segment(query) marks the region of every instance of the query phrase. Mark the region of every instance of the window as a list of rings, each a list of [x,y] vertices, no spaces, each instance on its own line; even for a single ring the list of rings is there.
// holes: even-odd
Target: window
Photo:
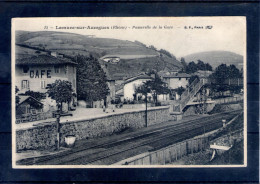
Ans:
[[[24,89],[29,89],[29,81],[27,80],[22,80],[21,88]]]
[[[45,89],[46,87],[46,81],[41,81],[41,89]]]
[[[23,73],[28,73],[29,69],[29,67],[28,66],[24,66],[23,69]]]
[[[55,73],[60,73],[60,69],[59,66],[54,66],[54,69]]]

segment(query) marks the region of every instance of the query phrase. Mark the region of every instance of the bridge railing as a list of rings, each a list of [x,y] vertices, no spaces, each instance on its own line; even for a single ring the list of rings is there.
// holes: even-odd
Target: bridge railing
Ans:
[[[185,91],[181,96],[180,105],[180,111],[182,111],[190,100],[194,97],[194,96],[200,89],[204,84],[205,81],[203,79],[197,80],[199,79],[195,79],[191,84]]]

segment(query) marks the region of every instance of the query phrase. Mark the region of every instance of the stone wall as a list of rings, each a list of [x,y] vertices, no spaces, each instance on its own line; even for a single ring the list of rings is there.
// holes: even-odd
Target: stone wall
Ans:
[[[120,132],[126,128],[140,128],[145,126],[145,110],[141,111],[127,112],[110,115],[103,117],[89,119],[62,123],[60,128],[61,144],[65,143],[64,142],[65,136],[70,135],[75,135],[77,140],[89,138],[100,137],[110,135],[116,132]],[[49,125],[44,125],[26,129],[16,130],[16,145],[17,151],[21,150],[34,149],[44,149],[54,147],[57,135],[56,122],[50,122]],[[148,126],[151,125],[164,122],[170,119],[169,111],[169,107],[160,107],[158,108],[153,108],[148,110]]]

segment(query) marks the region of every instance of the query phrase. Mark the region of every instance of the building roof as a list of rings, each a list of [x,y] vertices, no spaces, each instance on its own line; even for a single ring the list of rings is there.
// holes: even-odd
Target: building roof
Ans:
[[[121,58],[119,56],[111,55],[106,55],[100,58],[100,59],[113,58]]]
[[[19,105],[23,103],[29,99],[38,103],[41,105],[44,105],[39,101],[35,99],[35,98],[31,96],[19,95]]]
[[[190,74],[184,73],[177,73],[173,74],[175,73],[164,72],[160,72],[159,74],[158,72],[158,75],[164,78],[189,78],[192,76]]]
[[[123,83],[126,84],[136,80],[143,79],[154,79],[152,77],[145,74],[141,74],[136,76],[126,79],[127,80]]]
[[[210,71],[206,71],[198,70],[198,71],[193,74],[200,76],[198,77],[202,78],[207,78],[214,72]]]
[[[19,59],[16,60],[16,65],[47,65],[52,64],[50,65],[63,64],[78,64],[66,58],[58,58],[53,56],[47,55],[39,55],[37,56],[33,56],[29,58],[25,58]]]

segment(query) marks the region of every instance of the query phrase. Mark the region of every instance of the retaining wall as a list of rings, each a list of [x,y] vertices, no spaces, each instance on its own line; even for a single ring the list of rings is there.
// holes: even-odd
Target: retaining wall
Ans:
[[[147,155],[140,158],[123,163],[121,164],[126,165],[163,165],[168,164],[177,160],[188,154],[190,154],[198,152],[207,149],[209,146],[209,141],[208,137],[203,137],[195,139],[190,139],[170,146],[148,154]]]
[[[127,112],[110,115],[103,117],[82,120],[78,121],[74,121],[61,123],[60,131],[61,143],[62,145],[64,142],[65,136],[70,135],[75,135],[77,140],[88,138],[99,137],[110,135],[116,132],[120,132],[126,128],[140,128],[145,126],[145,110],[140,111]],[[16,147],[17,151],[21,150],[32,149],[42,149],[49,148],[55,146],[57,135],[57,128],[55,122],[49,122],[49,125],[44,125],[26,129],[16,130]],[[148,126],[151,125],[164,122],[170,119],[169,111],[169,107],[158,107],[154,108],[148,109]]]
[[[217,132],[210,133],[209,135],[197,138],[193,138],[161,149],[150,153],[148,153],[144,156],[132,159],[130,158],[115,164],[124,165],[164,165],[169,164],[181,158],[186,155],[199,152],[207,149],[211,146],[209,145],[215,143],[218,145],[231,145],[236,141],[241,141],[243,138],[243,129],[241,129],[230,133],[227,135],[222,136],[213,140],[210,140],[212,136],[214,137]],[[229,122],[227,124],[231,123],[239,117],[239,115],[238,115]],[[218,130],[220,131],[224,130],[222,128]]]

